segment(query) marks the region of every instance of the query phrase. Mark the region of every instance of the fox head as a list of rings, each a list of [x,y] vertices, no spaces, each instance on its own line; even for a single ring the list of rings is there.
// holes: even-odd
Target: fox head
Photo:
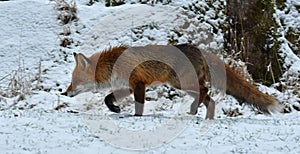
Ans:
[[[72,75],[72,79],[71,84],[70,84],[65,92],[61,93],[63,95],[72,97],[80,93],[88,91],[94,87],[96,82],[95,81],[95,68],[94,68],[91,60],[86,57],[82,54],[81,53],[77,54],[78,53],[73,53],[76,63],[75,69],[73,71]]]

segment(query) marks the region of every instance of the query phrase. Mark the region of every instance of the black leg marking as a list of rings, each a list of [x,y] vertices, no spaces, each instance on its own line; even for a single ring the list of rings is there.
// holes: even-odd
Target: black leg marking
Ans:
[[[131,94],[132,92],[132,90],[128,89],[119,89],[121,90],[117,90],[113,92],[106,96],[104,100],[106,105],[109,109],[111,111],[116,113],[120,113],[120,107],[117,106],[112,103],[116,102],[116,97],[121,99],[122,98],[123,98]]]
[[[141,82],[138,82],[135,87],[134,90],[135,106],[135,116],[142,116],[143,112],[144,105],[145,99],[145,84]]]

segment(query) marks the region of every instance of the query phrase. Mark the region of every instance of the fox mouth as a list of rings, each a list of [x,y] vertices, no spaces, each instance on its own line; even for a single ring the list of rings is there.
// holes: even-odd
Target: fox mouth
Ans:
[[[70,91],[66,91],[60,94],[66,96],[73,97],[81,93],[87,92],[90,91],[94,92],[92,91],[97,91],[97,86],[98,88],[97,84],[88,84],[84,86],[80,86],[76,88],[78,89],[73,90],[73,89]]]

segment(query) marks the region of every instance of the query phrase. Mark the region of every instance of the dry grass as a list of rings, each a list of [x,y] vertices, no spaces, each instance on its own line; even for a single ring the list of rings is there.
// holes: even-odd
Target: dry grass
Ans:
[[[68,47],[69,46],[73,43],[73,39],[70,37],[71,33],[72,32],[70,26],[71,28],[72,21],[76,21],[78,20],[77,13],[77,9],[75,1],[71,0],[72,1],[62,0],[55,0],[56,4],[55,7],[57,11],[58,9],[58,14],[57,18],[63,26],[63,33],[62,31],[59,35],[60,41],[60,46],[64,47]]]
[[[13,98],[14,100],[14,104],[16,104],[19,102],[23,100],[28,96],[32,95],[33,91],[33,90],[37,90],[41,88],[40,83],[41,85],[41,61],[39,61],[37,70],[34,71],[30,71],[25,69],[24,64],[19,66],[17,70],[12,71],[12,73],[5,76],[6,77],[1,78],[0,94],[0,98]],[[32,73],[35,72],[36,71],[36,73]]]
[[[74,20],[75,20],[79,19],[77,17],[77,9],[75,1],[70,1],[69,3],[65,0],[55,0],[56,4],[56,8],[59,12],[58,16],[57,17],[61,22],[64,26],[65,25],[69,23]]]

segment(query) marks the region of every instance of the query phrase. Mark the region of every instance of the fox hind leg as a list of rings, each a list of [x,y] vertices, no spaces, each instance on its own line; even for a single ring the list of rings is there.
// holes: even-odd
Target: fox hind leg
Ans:
[[[208,95],[208,89],[207,87],[203,87],[201,88],[200,89],[200,94],[199,105],[203,102],[206,107],[206,115],[205,119],[214,119],[215,109],[215,103],[213,99]]]
[[[215,103],[213,99],[208,95],[208,88],[204,86],[200,86],[200,95],[198,99],[195,94],[191,93],[188,93],[195,98],[195,99],[191,106],[190,110],[190,114],[194,114],[193,115],[197,114],[197,110],[200,104],[203,103],[206,107],[206,115],[205,119],[212,119],[214,118],[215,110]]]
[[[202,86],[199,91],[200,93],[199,95],[197,92],[197,94],[193,92],[188,92],[188,94],[192,96],[195,99],[191,105],[189,114],[195,115],[196,113],[197,115],[197,111],[199,106],[205,99],[207,95],[208,89],[207,87]]]
[[[214,119],[215,109],[215,101],[208,95],[206,95],[204,102],[203,102],[206,107],[206,115],[205,119]]]

